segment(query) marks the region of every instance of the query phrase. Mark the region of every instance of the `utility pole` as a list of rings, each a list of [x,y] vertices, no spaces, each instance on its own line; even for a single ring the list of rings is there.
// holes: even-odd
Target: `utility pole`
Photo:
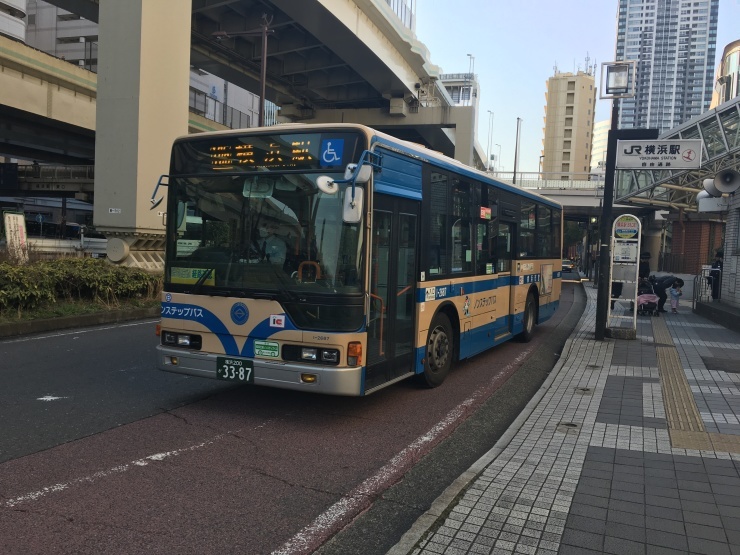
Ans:
[[[518,167],[519,151],[520,137],[520,133],[522,118],[517,117],[517,126],[515,148],[514,166],[513,179],[513,184],[516,184],[516,178]]]

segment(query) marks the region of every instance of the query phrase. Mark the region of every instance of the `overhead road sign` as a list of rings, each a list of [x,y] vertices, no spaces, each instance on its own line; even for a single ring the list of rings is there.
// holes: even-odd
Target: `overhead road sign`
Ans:
[[[701,161],[702,143],[701,139],[692,139],[688,140],[619,140],[617,146],[617,153],[616,168],[621,170],[628,169],[667,169],[672,170],[697,169],[701,168]]]

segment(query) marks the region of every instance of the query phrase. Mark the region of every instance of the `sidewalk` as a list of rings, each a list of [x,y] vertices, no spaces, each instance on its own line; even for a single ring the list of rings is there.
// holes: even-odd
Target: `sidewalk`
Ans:
[[[686,288],[678,314],[638,317],[637,340],[594,340],[596,292],[591,283],[583,283],[589,300],[581,321],[564,348],[561,358],[543,387],[492,450],[456,481],[410,529],[388,555],[515,553],[551,555],[597,553],[632,554],[740,554],[740,335],[693,313]]]

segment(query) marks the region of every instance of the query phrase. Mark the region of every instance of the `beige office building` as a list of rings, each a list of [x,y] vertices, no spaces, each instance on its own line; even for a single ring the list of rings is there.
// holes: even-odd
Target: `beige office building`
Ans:
[[[545,179],[576,180],[587,180],[590,172],[596,96],[595,78],[591,72],[578,71],[578,73],[557,73],[547,80],[547,85],[541,170]]]

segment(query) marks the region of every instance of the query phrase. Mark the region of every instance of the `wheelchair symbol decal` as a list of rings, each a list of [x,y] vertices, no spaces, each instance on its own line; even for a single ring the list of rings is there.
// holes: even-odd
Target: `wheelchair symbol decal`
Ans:
[[[340,139],[330,139],[322,141],[321,146],[320,165],[321,167],[341,165],[343,154],[344,140]]]

